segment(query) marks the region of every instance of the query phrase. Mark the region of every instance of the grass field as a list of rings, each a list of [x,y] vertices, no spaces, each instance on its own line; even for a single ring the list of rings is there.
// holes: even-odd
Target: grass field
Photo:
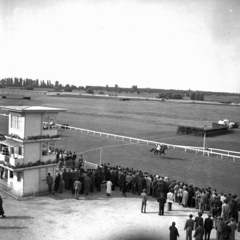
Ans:
[[[240,122],[240,110],[239,106],[213,105],[167,102],[139,101],[125,101],[88,98],[76,98],[52,96],[39,92],[37,93],[27,93],[27,95],[33,97],[31,101],[18,100],[14,99],[0,99],[0,105],[38,105],[51,106],[65,108],[67,112],[59,114],[57,123],[67,123],[72,126],[143,139],[188,146],[203,146],[203,137],[192,136],[176,135],[177,125],[184,125],[202,127],[206,125],[210,128],[212,124],[220,119],[227,119]],[[62,130],[61,131],[62,139],[57,143],[57,147],[68,150],[76,151],[78,153],[82,152],[85,160],[92,162],[99,163],[100,155],[100,150],[95,148],[103,147],[102,162],[108,162],[115,165],[119,165],[127,167],[131,167],[151,173],[158,174],[200,186],[212,186],[220,191],[236,193],[240,195],[239,183],[240,179],[239,173],[240,167],[240,162],[234,162],[227,158],[222,159],[210,157],[205,157],[191,153],[171,149],[167,151],[167,155],[162,158],[156,157],[152,157],[149,151],[151,146],[135,144],[113,140]],[[207,138],[207,147],[217,148],[235,151],[240,151],[240,131],[237,129],[228,134]],[[7,128],[7,118],[0,117],[1,124],[0,129],[1,132],[6,132]]]

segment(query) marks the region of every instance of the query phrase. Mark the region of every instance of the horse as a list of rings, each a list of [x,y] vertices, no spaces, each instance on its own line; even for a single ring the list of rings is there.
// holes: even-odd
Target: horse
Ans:
[[[154,151],[154,155],[160,155],[160,158],[162,154],[165,155],[166,155],[165,152],[166,148],[167,149],[169,148],[165,145],[161,145],[161,146],[160,150],[155,149],[157,148],[153,148],[149,151],[152,152]]]

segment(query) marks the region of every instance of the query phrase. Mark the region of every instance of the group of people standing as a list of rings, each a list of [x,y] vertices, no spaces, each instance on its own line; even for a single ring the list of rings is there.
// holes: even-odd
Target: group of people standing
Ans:
[[[175,202],[184,207],[195,208],[199,210],[199,216],[195,218],[198,219],[202,213],[206,211],[209,213],[209,217],[198,224],[195,221],[191,231],[195,230],[194,236],[198,239],[203,239],[196,236],[203,236],[202,231],[205,235],[205,239],[210,239],[210,229],[216,228],[218,235],[218,240],[229,239],[235,239],[225,237],[228,227],[224,228],[222,222],[227,226],[231,225],[231,231],[233,235],[233,225],[240,220],[240,200],[237,195],[217,193],[217,190],[209,187],[205,188],[202,188],[182,182],[158,175],[154,175],[131,168],[124,168],[120,166],[112,166],[108,163],[99,165],[97,169],[85,171],[83,167],[66,170],[56,176],[55,181],[51,180],[54,185],[54,190],[58,192],[58,188],[71,190],[74,195],[75,192],[75,198],[79,200],[79,194],[83,194],[87,195],[95,191],[101,191],[102,184],[104,183],[106,187],[106,195],[111,197],[111,193],[118,187],[124,197],[127,197],[128,193],[139,195],[142,199],[141,212],[145,214],[147,204],[148,196],[155,198],[159,203],[159,216],[164,215],[165,204],[167,203],[168,211],[172,211],[172,203]],[[187,239],[191,239],[189,231],[190,227],[188,225],[191,221],[189,220],[185,229],[187,233]],[[172,223],[171,230],[176,233],[175,227],[175,223]],[[65,183],[63,188],[61,185],[61,180]],[[238,231],[240,231],[240,222],[238,226]]]

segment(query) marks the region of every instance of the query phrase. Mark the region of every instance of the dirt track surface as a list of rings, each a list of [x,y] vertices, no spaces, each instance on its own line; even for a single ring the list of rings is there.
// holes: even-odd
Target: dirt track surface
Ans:
[[[158,216],[158,204],[156,200],[149,196],[146,214],[140,212],[141,200],[139,196],[128,193],[126,198],[122,196],[119,190],[113,191],[112,196],[108,198],[105,194],[105,188],[99,193],[91,193],[89,196],[81,195],[80,200],[75,200],[73,195],[67,189],[63,194],[57,193],[54,195],[46,195],[23,201],[16,201],[4,193],[0,192],[4,202],[3,207],[8,218],[0,219],[0,233],[1,239],[38,240],[44,239],[49,240],[56,239],[60,240],[64,239],[68,240],[113,240],[111,239],[124,240],[136,239],[143,240],[169,239],[169,227],[174,220],[180,234],[180,240],[185,239],[184,224],[190,213],[197,216],[197,209],[192,209],[184,208],[175,203],[173,205],[173,211],[170,212],[166,211],[167,206],[165,206],[165,216]],[[213,230],[211,239],[215,239],[216,235],[215,229]],[[236,231],[236,239],[240,240],[240,234]]]

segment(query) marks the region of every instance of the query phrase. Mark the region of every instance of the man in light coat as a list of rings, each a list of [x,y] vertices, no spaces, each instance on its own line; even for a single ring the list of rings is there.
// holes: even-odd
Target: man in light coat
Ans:
[[[172,209],[172,204],[174,197],[173,191],[171,189],[167,194],[167,199],[168,207],[168,211],[171,211]]]

